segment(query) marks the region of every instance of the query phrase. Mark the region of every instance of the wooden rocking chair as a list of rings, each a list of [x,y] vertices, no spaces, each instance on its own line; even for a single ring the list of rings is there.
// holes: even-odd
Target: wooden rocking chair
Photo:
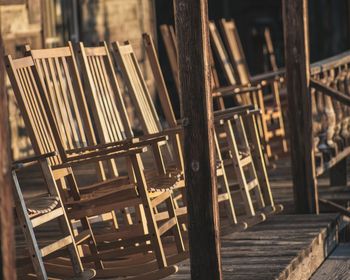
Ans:
[[[221,87],[219,78],[213,61],[212,69],[213,81],[213,97],[218,109],[222,110],[226,108],[225,103],[223,100],[225,97],[229,97],[233,98],[235,104],[241,105],[244,104],[258,104],[264,113],[265,109],[265,106],[260,85],[256,86],[252,86],[250,83],[240,84],[236,78],[236,75],[232,66],[229,62],[229,57],[226,52],[224,45],[219,34],[216,29],[216,26],[210,23],[210,32],[212,43],[212,47],[219,58],[226,79],[230,85],[230,86]],[[178,74],[173,74],[178,72],[176,42],[176,37],[173,26],[161,25],[160,28],[161,34],[165,45],[168,58],[175,82],[178,94],[180,94],[178,83]],[[258,117],[259,122],[259,131],[263,138],[266,151],[267,159],[272,156],[271,148],[268,142],[269,138],[265,137],[265,135],[270,136],[263,131],[267,131],[267,123],[262,121],[262,117]]]
[[[149,143],[151,149],[155,164],[151,164],[149,159],[145,165],[146,179],[166,183],[171,187],[175,187],[179,184],[183,184],[182,175],[182,159],[177,156],[176,167],[169,168],[164,164],[165,160],[159,146],[165,144],[167,141],[154,142],[152,138],[162,136],[172,139],[172,135],[168,130],[163,133],[146,135],[139,138],[135,138],[131,127],[115,72],[113,63],[106,43],[101,43],[101,47],[84,47],[83,43],[80,43],[77,50],[86,83],[85,95],[91,109],[94,122],[96,125],[96,134],[103,145],[111,142],[124,141]],[[171,132],[176,134],[176,131]],[[156,168],[151,168],[155,165]]]
[[[62,72],[60,76],[58,66],[54,69],[48,69],[46,79],[51,79],[45,83],[55,84],[55,80],[62,90],[61,94],[67,95],[69,100],[77,99],[76,106],[70,106],[66,103],[64,107],[59,105],[52,107],[52,111],[59,115],[67,114],[76,118],[80,115],[81,123],[92,123],[87,107],[86,97],[80,86],[81,84],[72,45],[69,42],[69,46],[65,48],[66,50],[64,58],[67,60],[68,70],[71,75],[71,80],[67,79],[65,88],[63,78],[67,73],[65,70],[64,60],[59,53],[52,54],[52,51],[59,50],[63,51],[63,48],[52,49],[48,50],[30,50],[30,53],[33,58],[39,72],[44,71],[45,61],[50,66],[50,59],[58,60],[58,65],[62,64],[61,68]],[[171,203],[169,204],[171,189],[178,183],[179,178],[163,172],[158,163],[158,174],[153,168],[152,172],[144,170],[145,178],[148,188],[150,198],[153,199],[162,194],[161,198],[157,200],[154,209],[156,214],[163,205],[172,208]],[[151,146],[157,164],[161,156],[156,148],[158,142],[165,142],[167,136],[161,135],[155,135],[147,139],[121,139],[115,138],[112,143],[113,137],[106,141],[108,138],[100,133],[101,129],[96,129],[95,132],[90,124],[84,127],[91,139],[100,138],[100,145],[111,145],[111,143],[126,144],[125,148],[140,147],[144,147]],[[182,239],[177,228],[178,224],[173,222],[168,224],[164,233],[171,230],[174,235],[179,255],[175,256],[180,260],[187,257],[188,253],[184,251]],[[110,176],[118,180],[124,176],[119,176],[119,171],[114,160],[109,160],[108,164]],[[130,223],[130,209],[123,209],[123,215],[126,223]],[[59,100],[59,91],[51,91],[47,87],[47,91],[51,93],[47,100],[55,99],[51,97],[54,97]],[[157,218],[157,222],[163,224],[169,219],[172,220],[171,212],[165,217]],[[95,62],[98,63],[91,66],[96,66],[98,71],[107,70],[99,64],[100,60]],[[104,125],[114,126],[113,120],[106,118]],[[125,125],[125,130],[119,133],[131,135],[131,130]],[[74,119],[65,123],[64,128],[69,131],[69,124],[75,121]],[[98,128],[101,123],[101,119],[94,119],[96,127]],[[105,98],[102,102],[108,101],[108,97],[104,95],[100,98]],[[140,157],[139,165],[141,164],[139,168],[143,170],[143,165]],[[66,90],[74,87],[74,95],[70,90]],[[125,165],[130,170],[129,162]],[[163,195],[163,192],[167,192],[167,196]],[[81,146],[85,143],[80,140]],[[122,125],[120,123],[115,126],[115,130],[118,125]],[[95,107],[91,102],[92,108]],[[101,87],[101,84],[96,85]],[[136,211],[139,211],[137,206]]]
[[[143,162],[145,167],[146,180],[163,184],[175,189],[182,188],[184,185],[182,162],[182,156],[179,151],[178,142],[178,129],[168,129],[164,131],[151,134],[144,135],[136,139],[134,137],[115,72],[114,67],[107,45],[103,42],[100,47],[84,47],[83,43],[80,43],[77,52],[80,59],[86,85],[86,89],[85,93],[92,112],[93,117],[97,127],[97,136],[104,143],[108,143],[112,141],[125,141],[130,140],[148,142],[152,151],[152,159],[148,157],[143,157]],[[151,140],[158,136],[167,137],[171,143],[172,141],[176,156],[170,164],[167,164],[167,158],[164,157],[164,151],[161,150],[163,146],[169,143],[165,141],[156,142]],[[165,213],[158,213],[159,220],[167,216]],[[177,214],[181,216],[182,212],[178,209]],[[155,165],[156,168],[149,168]],[[152,160],[156,164],[152,164]]]
[[[266,150],[268,157],[272,156],[270,141],[279,138],[281,142],[283,152],[287,152],[288,150],[281,107],[280,96],[280,75],[275,72],[268,73],[252,77],[250,75],[237,29],[234,21],[222,19],[220,23],[226,48],[214,23],[210,22],[210,33],[212,40],[213,46],[217,54],[224,73],[229,83],[232,84],[231,76],[236,74],[237,82],[241,84],[259,85],[261,88],[258,93],[258,103],[254,103],[262,110],[261,122],[262,130],[262,135],[266,145]],[[229,60],[234,67],[228,64]]]
[[[81,224],[75,237],[76,244],[80,246],[82,256],[81,261],[88,267],[96,268],[97,278],[116,277],[133,277],[133,279],[162,278],[176,272],[177,267],[167,265],[177,261],[177,253],[173,254],[167,259],[161,237],[173,230],[178,252],[184,249],[174,208],[171,192],[157,189],[151,197],[141,166],[140,154],[146,150],[142,147],[130,147],[124,143],[111,143],[107,145],[98,145],[72,149],[71,141],[63,141],[67,135],[61,133],[69,130],[65,126],[64,131],[58,127],[64,122],[57,122],[56,115],[51,111],[52,100],[48,98],[48,94],[43,83],[49,81],[50,76],[45,78],[38,73],[31,56],[13,60],[10,56],[6,56],[6,67],[35,152],[38,156],[57,150],[58,155],[49,159],[53,172],[44,171],[45,182],[57,181],[60,192],[70,221],[78,220]],[[125,159],[130,167],[128,174],[111,181],[104,181],[82,187],[78,187],[74,172],[75,168],[84,165],[105,162],[112,159]],[[89,218],[113,211],[123,213],[124,209],[131,207],[139,209],[129,223],[118,223],[117,226],[99,228],[97,224],[91,224]],[[67,67],[59,68],[56,63],[60,61],[65,61],[72,58],[69,48],[61,48],[56,52],[52,50],[46,50],[41,54],[40,63],[66,71]],[[164,201],[168,206],[169,220],[161,224],[157,224],[155,217],[155,210]],[[61,113],[69,114],[63,110],[67,104],[61,103]],[[50,52],[50,57],[44,62],[44,57]],[[65,71],[65,79],[68,80],[68,73]],[[160,136],[157,141],[166,140]],[[56,71],[54,77],[59,77]],[[77,124],[73,122],[71,126]]]
[[[117,106],[121,111],[119,117],[115,106],[112,105],[111,92],[104,87],[108,86],[106,82],[107,72],[113,76],[113,69],[104,67],[101,63],[103,58],[100,56],[95,60],[90,61],[91,69],[96,70],[91,72],[84,77],[87,85],[86,91],[82,90],[81,83],[72,46],[70,42],[68,47],[45,50],[31,50],[27,48],[28,52],[33,58],[36,66],[40,73],[45,73],[46,86],[51,83],[62,89],[61,92],[47,86],[47,91],[51,93],[47,98],[54,104],[55,100],[62,100],[61,107],[59,102],[56,106],[52,106],[51,110],[57,115],[64,116],[65,114],[74,118],[67,121],[61,119],[63,129],[69,131],[74,122],[81,125],[78,131],[85,131],[91,140],[90,143],[99,139],[99,145],[110,145],[114,143],[125,144],[125,148],[140,147],[151,146],[155,162],[156,168],[149,168],[145,169],[140,156],[140,167],[145,175],[145,179],[147,184],[150,197],[154,199],[165,191],[169,195],[171,195],[172,189],[181,183],[180,177],[175,170],[167,172],[162,164],[162,156],[158,148],[158,144],[166,141],[168,135],[154,135],[148,138],[137,139],[133,138],[132,131],[127,122],[121,123],[118,119],[127,120],[127,115],[125,109],[124,104],[117,102]],[[167,231],[171,230],[174,235],[179,255],[176,257],[180,260],[188,256],[183,247],[182,237],[177,229],[178,224],[173,222],[168,224]],[[119,172],[114,159],[107,161],[110,180],[119,180],[124,176],[119,176]],[[172,199],[167,196],[162,195],[155,207],[155,213],[160,214],[158,209],[164,205],[171,208],[172,206],[167,201]],[[164,217],[160,215],[156,216],[156,222],[163,223],[172,218],[168,215]],[[123,209],[123,215],[126,222],[130,223],[130,209]],[[45,71],[45,63],[50,66],[50,59],[56,62],[56,68],[49,68]],[[64,77],[68,75],[65,64],[65,58],[71,78],[64,81]],[[85,142],[75,137],[72,142],[79,143],[83,147]],[[75,97],[78,100],[70,106],[64,100],[74,100]],[[93,121],[89,114],[87,100],[94,116]],[[97,84],[90,84],[92,76],[94,77]],[[61,54],[54,51],[57,50],[65,53]],[[96,129],[94,129],[91,123],[95,123]],[[113,136],[113,133],[119,133],[119,136]],[[98,89],[92,94],[93,88]],[[125,166],[130,169],[128,162]],[[60,98],[60,94],[67,97]],[[70,89],[74,88],[74,94]],[[122,137],[127,134],[128,138]],[[68,136],[65,141],[69,142]],[[116,88],[112,84],[114,91]],[[93,96],[97,98],[92,100]],[[83,127],[85,123],[89,124]],[[86,69],[82,72],[90,70]]]
[[[151,98],[146,88],[145,82],[138,68],[138,64],[130,44],[126,43],[125,45],[121,46],[114,42],[113,45],[114,53],[125,78],[129,87],[129,92],[136,107],[138,107],[137,111],[140,117],[157,123],[157,126],[162,127],[158,117],[152,120],[152,114],[148,113],[153,111],[156,114]],[[174,116],[162,75],[160,70],[159,65],[151,38],[144,34],[145,43],[147,52],[150,58],[152,69],[157,82],[157,87],[160,93],[160,98],[165,114],[169,119],[169,124],[175,124],[176,122],[173,116]],[[216,141],[218,152],[218,158],[220,163],[220,167],[218,170],[219,179],[222,179],[222,188],[218,191],[221,195],[221,199],[218,199],[232,206],[230,215],[233,219],[234,223],[237,223],[237,218],[233,206],[230,190],[228,184],[225,170],[219,149],[219,142]],[[255,211],[247,213],[247,215],[241,222],[249,224],[265,219],[264,215],[255,214]],[[250,198],[249,190],[248,192],[242,194],[249,200]],[[258,182],[256,185],[251,187],[251,189],[260,188]],[[228,117],[225,113],[217,116],[217,120],[222,116]],[[147,127],[142,127],[146,134],[147,132]],[[234,116],[234,112],[230,112],[230,117]],[[276,209],[269,209],[269,213],[274,211]],[[253,163],[249,166],[254,169]],[[135,85],[143,85],[142,87],[138,87]],[[240,177],[245,174],[239,173]],[[236,108],[238,114],[240,110]],[[243,189],[246,185],[241,185]]]
[[[97,273],[93,270],[84,271],[72,232],[70,226],[56,183],[52,180],[47,182],[48,191],[46,195],[38,195],[25,200],[17,176],[18,170],[23,171],[27,165],[31,165],[36,162],[40,162],[46,172],[52,172],[50,168],[48,158],[55,155],[55,153],[51,153],[42,156],[29,158],[23,161],[18,161],[14,163],[14,167],[12,172],[14,192],[14,198],[17,216],[24,235],[30,259],[34,269],[34,274],[28,258],[22,260],[23,265],[16,269],[21,279],[29,277],[29,279],[31,274],[35,279],[46,280],[49,276],[58,279],[79,279],[84,280],[93,279]],[[56,219],[60,220],[58,224],[61,234],[60,239],[50,244],[46,242],[40,242],[40,243],[34,230],[41,229],[45,226],[47,231],[47,223]],[[69,265],[55,263],[57,256],[52,258],[52,255],[67,248],[69,259]],[[55,232],[57,235],[57,229],[55,226]]]
[[[110,58],[108,48],[104,42],[102,46],[93,48],[85,48],[81,42],[78,51],[84,71],[85,80],[90,82],[89,88],[86,92],[90,101],[92,110],[96,116],[95,119],[103,129],[101,128],[99,137],[106,139],[106,135],[108,131],[107,127],[111,126],[110,131],[118,130],[125,127],[127,131],[125,134],[131,138],[133,135],[114,70],[114,66]],[[169,128],[163,130],[159,121],[153,121],[154,118],[158,119],[158,116],[153,106],[153,103],[149,103],[152,107],[146,107],[144,112],[149,113],[147,121],[142,118],[141,121],[146,130],[145,134],[140,139],[150,139],[155,136],[163,135],[167,135],[170,141],[167,143],[161,143],[153,148],[156,152],[156,162],[158,162],[158,173],[167,175],[167,178],[176,176],[179,180],[173,187],[181,190],[184,186],[183,164],[180,137],[181,128],[175,123],[175,117],[170,118],[173,122],[170,123]],[[226,206],[228,214],[236,224],[232,202],[228,202]],[[176,211],[179,216],[184,219],[185,209],[181,207]],[[219,196],[220,200],[226,200],[227,195],[224,193]],[[141,108],[142,103],[136,103],[138,113]],[[103,101],[110,106],[101,106],[100,100],[105,100]],[[165,158],[161,157],[162,153],[161,148],[168,156]],[[143,83],[143,90],[147,90],[146,85]],[[167,111],[166,114],[172,114],[172,111]],[[241,228],[245,228],[245,224],[241,224]],[[163,147],[169,144],[173,144],[170,146]],[[99,71],[96,65],[102,70]],[[106,85],[102,86],[101,81]],[[119,122],[123,119],[123,123]],[[147,97],[147,94],[142,97]],[[126,81],[128,83],[133,81]]]

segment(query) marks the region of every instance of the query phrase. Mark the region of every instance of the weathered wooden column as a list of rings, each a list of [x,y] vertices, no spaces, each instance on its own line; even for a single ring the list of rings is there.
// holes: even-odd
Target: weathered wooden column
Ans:
[[[308,19],[308,0],[283,0],[283,13],[284,27],[285,49],[286,73],[286,80],[288,96],[288,103],[290,130],[291,154],[295,205],[297,213],[318,213],[318,197],[313,146],[312,128],[311,99],[309,87],[310,73],[309,48]]]
[[[210,77],[208,22],[208,9],[207,0],[174,0],[176,30],[177,34],[179,74],[182,94],[182,105],[184,132],[184,154],[188,208],[191,273],[192,279],[222,279],[220,249],[218,208],[216,180],[215,161],[213,110],[211,94]]]
[[[329,173],[330,177],[330,186],[347,186],[347,157],[339,162],[334,166],[331,168]]]
[[[1,257],[2,275],[1,279],[11,280],[16,279],[15,260],[15,248],[14,244],[15,240],[13,212],[12,188],[11,184],[10,169],[9,133],[8,124],[8,105],[5,84],[5,71],[3,61],[4,63],[4,48],[1,33],[0,36],[0,198],[1,242]],[[0,28],[1,26],[1,17],[0,19]]]

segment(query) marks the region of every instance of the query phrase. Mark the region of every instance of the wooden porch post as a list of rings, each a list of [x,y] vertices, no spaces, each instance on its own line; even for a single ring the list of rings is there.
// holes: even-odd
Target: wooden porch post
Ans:
[[[191,279],[222,279],[220,249],[218,207],[216,180],[213,111],[211,94],[210,77],[208,23],[208,9],[207,0],[174,0],[175,19],[179,57],[179,74],[181,86],[184,135],[184,154],[188,208],[190,256],[191,264]]]
[[[311,98],[309,90],[310,71],[309,50],[308,17],[308,0],[283,0],[283,13],[285,46],[286,78],[288,97],[288,107],[289,113],[291,152],[295,207],[298,213],[318,213],[319,209],[318,204],[318,199],[317,184],[315,170],[314,152],[312,146],[312,121]]]
[[[4,53],[4,48],[1,33],[0,35],[0,215],[1,225],[0,223],[1,231],[1,259],[2,275],[1,279],[12,280],[16,279],[15,260],[15,248],[14,244],[15,240],[14,225],[12,191],[10,169],[9,133],[8,126],[8,105],[5,84]],[[0,19],[0,28],[1,26],[1,17]]]

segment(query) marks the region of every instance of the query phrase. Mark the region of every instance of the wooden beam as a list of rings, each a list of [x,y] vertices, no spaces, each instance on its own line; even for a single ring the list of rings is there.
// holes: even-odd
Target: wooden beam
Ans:
[[[340,213],[345,216],[350,217],[350,211],[346,208],[343,206],[328,200],[324,199],[319,199],[320,203],[324,205],[330,209],[331,211],[335,211]]]
[[[15,260],[15,241],[13,209],[12,191],[11,180],[9,139],[8,114],[8,106],[6,89],[5,84],[4,53],[4,46],[1,34],[0,35],[0,110],[0,198],[1,242],[1,255],[2,277],[1,279],[11,280],[16,279]]]
[[[319,213],[317,186],[314,155],[312,143],[312,123],[311,96],[309,92],[310,86],[309,38],[308,29],[308,0],[283,0],[283,12],[285,47],[286,75],[286,80],[288,96],[288,108],[290,123],[290,135],[292,166],[294,193],[294,201],[297,213]]]
[[[222,279],[220,251],[219,226],[216,176],[215,167],[214,124],[211,92],[209,51],[208,20],[208,7],[207,0],[174,0],[175,20],[177,35],[179,73],[182,96],[182,105],[184,132],[184,152],[189,224],[189,241],[192,279]]]
[[[321,82],[316,80],[316,79],[311,78],[310,81],[310,85],[317,90],[330,97],[334,100],[338,101],[344,105],[349,106],[350,106],[350,97],[349,97],[343,93],[326,85]]]

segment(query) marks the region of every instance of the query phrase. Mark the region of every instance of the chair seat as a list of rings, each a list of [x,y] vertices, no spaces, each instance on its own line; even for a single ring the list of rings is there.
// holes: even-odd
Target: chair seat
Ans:
[[[67,279],[68,280],[89,280],[95,278],[96,274],[96,271],[94,269],[91,269],[87,270],[74,277]]]
[[[29,214],[44,214],[50,212],[54,209],[56,208],[59,203],[59,197],[55,196],[49,196],[45,197],[41,196],[42,197],[37,197],[28,199],[26,203],[27,205],[27,210]]]
[[[168,173],[163,175],[158,175],[151,177],[146,178],[148,189],[151,192],[168,191],[173,189],[176,188],[177,184],[181,179],[181,177],[177,176],[172,176]]]
[[[174,166],[167,166],[166,169],[166,174],[163,176],[166,176],[180,178],[182,177],[183,173],[178,167]],[[147,169],[143,172],[145,172],[146,181],[147,180],[156,176],[159,176],[157,170],[153,169]]]

